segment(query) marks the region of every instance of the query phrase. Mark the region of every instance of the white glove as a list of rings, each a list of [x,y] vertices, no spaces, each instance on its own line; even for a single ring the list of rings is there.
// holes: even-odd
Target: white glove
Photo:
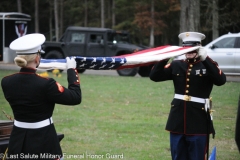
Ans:
[[[75,69],[76,67],[76,62],[74,57],[66,57],[67,67],[67,69],[71,68]]]
[[[207,51],[202,47],[200,47],[198,51],[198,55],[199,55],[201,61],[204,61],[206,59],[207,55]]]

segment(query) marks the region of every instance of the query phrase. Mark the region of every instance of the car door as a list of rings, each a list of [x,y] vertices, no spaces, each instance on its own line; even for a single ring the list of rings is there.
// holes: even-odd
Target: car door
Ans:
[[[235,67],[235,73],[236,75],[240,75],[240,37],[238,37],[236,41],[235,46],[236,49],[234,61]]]
[[[68,34],[67,39],[65,43],[65,53],[69,54],[67,55],[70,56],[85,56],[85,52],[86,48],[85,46],[86,40],[86,34],[85,32],[77,31],[76,31],[72,30],[74,31],[69,31]]]
[[[105,55],[105,47],[104,43],[105,45],[104,34],[102,33],[89,33],[88,38],[87,48],[87,52],[86,56],[89,57],[104,57]]]
[[[236,50],[234,47],[236,39],[236,37],[223,37],[223,38],[216,41],[210,45],[206,46],[207,53],[212,59],[218,63],[219,67],[220,68],[221,68],[223,72],[230,73],[234,73],[235,71],[235,54]]]

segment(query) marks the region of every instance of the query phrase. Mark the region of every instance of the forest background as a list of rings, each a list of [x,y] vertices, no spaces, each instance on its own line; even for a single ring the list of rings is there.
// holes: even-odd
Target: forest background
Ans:
[[[240,29],[240,2],[239,0],[163,0],[0,0],[0,12],[20,12],[31,15],[32,21],[31,28],[32,32],[38,32],[44,34],[49,41],[54,37],[58,40],[63,34],[65,29],[69,26],[101,27],[112,28],[116,30],[128,30],[131,34],[133,43],[154,47],[164,45],[180,45],[178,34],[185,31],[196,31],[204,33],[207,37],[202,43],[205,45],[221,35],[229,33],[238,33]]]

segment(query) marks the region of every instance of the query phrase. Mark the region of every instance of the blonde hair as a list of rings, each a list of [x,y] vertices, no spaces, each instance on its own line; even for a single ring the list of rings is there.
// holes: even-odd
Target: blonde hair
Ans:
[[[30,54],[28,55],[17,55],[14,59],[15,64],[19,66],[20,67],[26,67],[28,63],[34,61],[37,55],[38,54]]]

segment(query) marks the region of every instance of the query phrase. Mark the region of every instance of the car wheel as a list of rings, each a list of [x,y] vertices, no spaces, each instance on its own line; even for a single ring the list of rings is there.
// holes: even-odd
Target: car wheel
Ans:
[[[138,72],[138,68],[125,68],[127,69],[123,69],[117,70],[117,73],[121,76],[135,76]]]
[[[152,67],[152,65],[148,66],[144,66],[140,67],[139,68],[138,74],[142,77],[149,77],[150,72]]]
[[[56,50],[53,50],[49,52],[43,57],[46,59],[64,59],[64,57],[61,52],[60,52]],[[48,70],[48,72],[52,72],[54,70]],[[64,70],[59,70],[61,72]]]
[[[77,69],[78,73],[84,73],[86,70],[87,69]]]
[[[57,51],[58,50],[54,50],[49,52],[43,57],[46,59],[63,59],[64,57],[61,52]]]

